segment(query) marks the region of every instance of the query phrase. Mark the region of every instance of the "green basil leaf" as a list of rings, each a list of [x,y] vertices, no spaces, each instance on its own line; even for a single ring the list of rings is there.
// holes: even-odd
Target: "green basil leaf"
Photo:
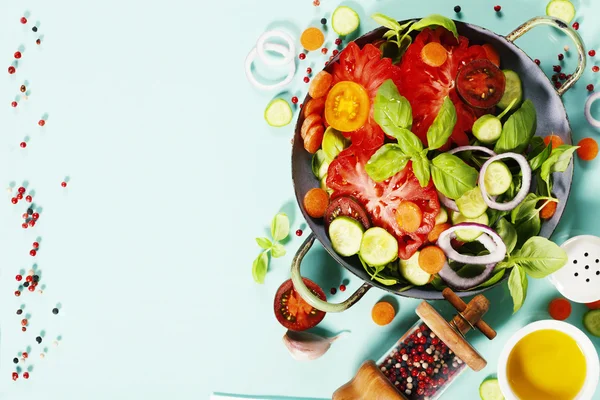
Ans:
[[[343,150],[349,146],[350,141],[343,136],[341,132],[338,131],[331,127],[328,127],[325,132],[322,141],[322,148],[327,157],[331,160],[335,159]]]
[[[387,40],[399,34],[397,32],[393,30],[388,30],[390,31],[385,32],[382,37]]]
[[[392,18],[380,13],[376,13],[371,15],[371,18],[375,20],[378,24],[394,31],[398,32],[402,30],[402,26],[398,23],[398,21]]]
[[[528,283],[527,276],[525,272],[517,265],[512,270],[508,280],[508,285],[511,296],[513,300],[513,313],[516,313],[522,306],[525,301],[527,293]]]
[[[441,278],[436,274],[433,278],[430,283],[436,290],[441,291],[445,288],[447,287]]]
[[[531,218],[522,221],[518,223],[515,227],[517,233],[518,239],[516,244],[517,248],[521,248],[528,239],[532,237],[536,236],[540,233],[541,229],[541,221],[538,210]]]
[[[446,196],[455,200],[461,197],[465,192],[474,188],[477,182],[478,175],[478,171],[467,164],[457,156],[446,153],[442,153],[433,159],[431,167],[431,174],[435,185],[438,190]]]
[[[387,129],[399,128],[410,129],[413,121],[412,114],[412,109],[407,99],[400,94],[394,82],[390,78],[381,85],[377,91],[374,103],[374,119],[387,134]],[[390,132],[389,135],[394,136]]]
[[[543,138],[539,136],[534,136],[531,140],[529,146],[529,151],[527,154],[527,159],[530,160],[534,157],[536,156],[544,150],[547,146],[544,142]]]
[[[519,251],[514,254],[509,260],[515,264],[520,265],[528,275],[534,278],[543,278],[563,267],[567,263],[568,259],[566,252],[557,245],[546,238],[535,236],[527,240]]]
[[[504,211],[488,208],[487,213],[489,220],[489,224],[490,226],[494,226],[500,219],[501,218],[510,214],[510,211]],[[497,201],[502,201],[503,197],[501,196],[497,198]]]
[[[394,127],[390,129],[384,129],[385,133],[393,137],[397,140],[400,147],[402,151],[411,156],[417,154],[423,150],[423,146],[422,143],[418,137],[408,129]]]
[[[496,226],[496,230],[498,234],[502,239],[507,248],[507,252],[510,254],[514,249],[517,242],[517,232],[514,226],[504,218],[500,218]]]
[[[541,177],[541,171],[537,171],[539,172],[535,174],[536,189],[536,193],[540,196],[550,196],[551,191],[552,193],[552,188],[553,184],[551,179],[549,179],[548,182],[543,181],[545,180]]]
[[[479,288],[483,288],[491,286],[498,282],[503,278],[505,274],[505,270],[503,269],[495,273],[493,276],[483,283],[475,287],[474,289]]]
[[[269,249],[272,247],[272,243],[269,239],[265,237],[260,237],[262,238],[256,238],[256,241],[259,246],[263,249]]]
[[[260,284],[264,283],[264,281],[268,268],[269,260],[267,252],[268,251],[264,251],[254,260],[252,268],[252,274],[255,282]]]
[[[447,95],[444,99],[443,104],[438,114],[434,120],[427,133],[427,138],[429,149],[437,149],[445,144],[448,140],[452,133],[457,121],[457,116],[454,104]]]
[[[541,169],[540,175],[542,179],[546,184],[550,184],[550,177],[552,173],[557,172],[564,172],[567,168],[570,162],[574,152],[579,148],[578,146],[562,145],[554,149],[553,149],[551,154],[546,161],[542,164]]]
[[[286,252],[286,251],[283,245],[279,243],[274,243],[271,249],[271,253],[274,258],[279,258],[285,256]]]
[[[541,152],[534,156],[530,158],[529,159],[529,163],[531,167],[532,171],[536,171],[537,169],[541,168],[544,162],[550,157],[552,150],[551,144],[550,144],[544,148]],[[530,153],[529,156],[532,156],[532,153]]]
[[[427,27],[437,26],[441,26],[445,28],[453,34],[456,39],[458,39],[458,34],[456,26],[454,22],[450,19],[444,16],[437,14],[432,14],[420,20],[411,26],[411,30],[416,30],[420,31]]]
[[[427,151],[426,149],[416,154],[411,158],[413,172],[417,178],[421,186],[422,187],[426,187],[429,183],[431,174],[430,173],[430,162],[427,156]]]
[[[377,150],[377,151],[369,160],[365,166],[365,169],[368,175],[376,182],[381,182],[393,176],[397,173],[405,168],[408,162],[409,158],[400,148],[400,146],[396,144],[385,144]]]
[[[271,225],[271,234],[274,241],[280,241],[284,239],[288,236],[290,228],[288,216],[284,213],[278,213],[273,219]]]
[[[514,224],[533,218],[539,211],[537,205],[540,199],[537,195],[533,193],[529,193],[525,198],[516,208],[511,211],[511,222]]]
[[[503,153],[513,151],[519,153],[523,152],[529,144],[536,131],[537,125],[537,116],[534,104],[530,100],[526,100],[518,110],[512,114],[504,124],[501,135],[496,144],[494,150],[497,153]]]

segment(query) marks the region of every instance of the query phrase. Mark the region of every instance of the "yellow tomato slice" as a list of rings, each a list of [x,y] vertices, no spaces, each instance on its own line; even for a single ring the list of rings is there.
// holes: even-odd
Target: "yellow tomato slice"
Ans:
[[[370,100],[366,91],[361,85],[350,81],[343,81],[338,83],[330,90],[325,103],[325,118],[328,124],[338,131],[345,132],[352,132],[362,127],[365,123],[369,115],[370,109]]]

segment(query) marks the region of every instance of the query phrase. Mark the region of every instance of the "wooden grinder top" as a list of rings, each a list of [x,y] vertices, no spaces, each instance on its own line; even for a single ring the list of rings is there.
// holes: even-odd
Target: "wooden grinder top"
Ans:
[[[476,371],[483,369],[487,363],[485,359],[475,350],[463,336],[472,328],[476,327],[486,336],[491,340],[496,336],[496,332],[481,319],[489,308],[489,301],[482,295],[475,296],[469,304],[465,304],[452,290],[446,288],[443,292],[444,297],[457,309],[458,313],[449,324],[428,302],[423,302],[416,308],[416,313],[441,340],[462,360],[471,368]]]

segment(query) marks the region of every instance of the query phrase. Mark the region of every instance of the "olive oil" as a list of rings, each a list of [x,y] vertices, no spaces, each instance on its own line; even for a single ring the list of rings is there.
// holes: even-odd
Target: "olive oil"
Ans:
[[[512,389],[519,399],[526,400],[552,399],[557,400],[570,400],[575,398],[583,386],[586,375],[586,363],[585,356],[575,340],[570,336],[562,332],[551,329],[546,329],[533,332],[522,338],[515,346],[510,353],[507,364],[507,378]]]

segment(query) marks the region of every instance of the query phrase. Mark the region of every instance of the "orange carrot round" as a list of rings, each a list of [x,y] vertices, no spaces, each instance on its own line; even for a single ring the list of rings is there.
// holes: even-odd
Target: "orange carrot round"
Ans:
[[[319,49],[323,44],[325,40],[324,33],[319,29],[314,27],[310,27],[303,31],[300,38],[300,42],[304,49],[309,51],[313,51]]]
[[[586,306],[591,310],[600,309],[600,300],[590,303],[586,303]]]
[[[393,306],[388,302],[382,301],[375,304],[372,309],[372,319],[377,325],[384,326],[390,323],[394,319],[395,315],[395,311]]]
[[[564,143],[562,139],[558,136],[554,134],[545,137],[543,140],[547,147],[550,142],[551,144],[551,148],[554,149]]]
[[[412,233],[418,230],[422,222],[422,212],[418,205],[412,202],[408,201],[403,201],[399,206],[396,212],[396,219],[400,228],[407,232]]]
[[[436,42],[430,42],[423,47],[421,51],[421,57],[423,62],[430,66],[434,67],[438,67],[442,65],[446,62],[448,55],[447,50],[440,44]]]
[[[326,71],[321,71],[313,78],[308,90],[309,95],[314,99],[317,99],[326,96],[331,86],[333,79],[332,75]]]
[[[304,147],[309,153],[313,154],[317,152],[321,146],[324,135],[325,127],[321,124],[316,124],[309,129],[304,140]]]
[[[590,138],[584,138],[578,143],[579,149],[577,149],[577,153],[580,158],[585,161],[590,161],[594,159],[598,154],[598,144],[594,139]]]
[[[427,237],[428,241],[432,243],[436,243],[441,233],[450,228],[452,226],[448,223],[444,223],[434,226],[433,228],[430,232]]]
[[[326,97],[322,97],[321,98],[315,99],[311,99],[304,105],[303,109],[303,113],[304,117],[308,117],[308,116],[313,114],[322,115],[322,114],[324,110]]]
[[[557,202],[553,201],[550,201],[546,203],[546,205],[541,209],[540,213],[540,217],[543,219],[549,219],[553,217],[556,211],[557,207]]]
[[[446,262],[446,258],[445,254],[439,247],[435,246],[429,246],[424,248],[420,251],[418,259],[419,265],[422,270],[430,274],[435,274],[439,272],[444,266]]]
[[[322,119],[320,115],[316,114],[311,114],[306,117],[302,124],[301,129],[301,136],[304,140],[305,139],[309,130],[314,126],[318,125],[322,125]]]
[[[550,315],[553,319],[560,320],[565,320],[570,316],[572,308],[570,302],[563,298],[557,298],[553,300],[549,303],[548,311]]]
[[[500,67],[500,57],[496,49],[490,44],[485,44],[482,46],[485,51],[488,58],[492,63],[498,67]]]
[[[320,218],[324,216],[326,210],[329,203],[329,198],[327,193],[323,190],[319,188],[313,188],[307,192],[305,196],[303,201],[305,210],[311,217],[316,218]]]

